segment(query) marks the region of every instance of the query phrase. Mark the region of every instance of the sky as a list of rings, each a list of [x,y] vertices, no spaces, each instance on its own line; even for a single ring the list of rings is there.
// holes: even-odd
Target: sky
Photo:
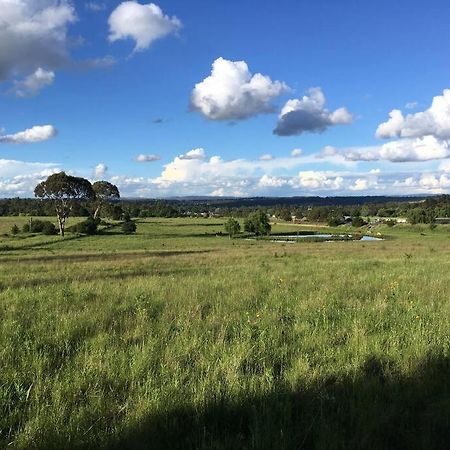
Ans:
[[[155,3],[108,0],[79,1],[37,0],[0,0],[0,197],[33,197],[33,188],[50,174],[62,171],[93,180],[108,180],[118,186],[123,196],[152,198],[197,195],[229,196],[394,195],[450,193],[450,34],[448,30],[449,0],[408,0],[365,2],[354,0],[280,0],[276,2],[247,0],[159,0]]]

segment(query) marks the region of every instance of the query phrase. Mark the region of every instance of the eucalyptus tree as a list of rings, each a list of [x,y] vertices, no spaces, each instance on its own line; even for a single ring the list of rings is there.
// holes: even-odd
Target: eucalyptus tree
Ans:
[[[49,200],[53,203],[57,218],[59,227],[59,233],[61,237],[64,237],[66,219],[70,216],[72,210],[76,202],[93,200],[95,197],[95,193],[90,182],[84,178],[68,175],[64,172],[60,172],[51,175],[44,181],[38,184],[34,191],[36,197]]]
[[[101,209],[104,205],[106,203],[111,200],[115,200],[120,198],[120,194],[119,190],[116,186],[111,183],[107,181],[96,181],[92,186],[95,193],[95,203],[94,220],[100,215]]]

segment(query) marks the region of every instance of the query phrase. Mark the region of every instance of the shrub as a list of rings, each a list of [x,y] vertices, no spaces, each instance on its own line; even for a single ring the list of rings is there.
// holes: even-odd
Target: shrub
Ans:
[[[90,217],[84,221],[81,222],[77,224],[73,227],[70,229],[75,232],[88,235],[94,235],[97,233],[98,221]]]
[[[327,222],[328,226],[333,227],[334,227],[338,226],[342,224],[342,219],[338,217],[331,215],[330,215],[327,220]]]
[[[135,222],[128,220],[123,223],[121,229],[122,227],[122,232],[125,234],[132,234],[136,232],[136,227],[137,229]]]
[[[45,221],[43,225],[42,232],[45,235],[54,235],[58,233],[54,224],[48,221]]]
[[[355,227],[360,227],[366,224],[366,222],[359,216],[357,216],[352,219],[352,226]]]
[[[19,233],[19,229],[17,225],[15,223],[11,228],[11,234],[13,235],[17,235]]]
[[[28,232],[34,233],[55,234],[56,230],[56,229],[53,223],[49,221],[45,221],[39,220],[35,219],[37,220],[30,220],[30,222],[23,225],[22,230],[23,232],[28,233],[30,233]],[[55,229],[55,232],[51,231]]]
[[[385,223],[388,227],[392,227],[396,225],[396,221],[392,219],[391,220],[387,220]]]
[[[239,222],[235,219],[230,217],[224,225],[225,232],[230,236],[230,238],[234,236],[239,233],[241,228]]]
[[[30,232],[35,233],[40,233],[43,231],[44,225],[44,221],[38,220],[33,220],[31,221],[30,222]]]
[[[271,228],[267,215],[264,211],[258,210],[258,211],[251,213],[245,221],[244,226],[245,231],[253,233],[258,236],[261,235],[266,235],[270,234]]]

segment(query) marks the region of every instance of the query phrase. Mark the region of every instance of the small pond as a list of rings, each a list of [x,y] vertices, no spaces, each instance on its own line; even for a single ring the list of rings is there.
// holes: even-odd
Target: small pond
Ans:
[[[293,242],[298,239],[304,240],[325,241],[357,240],[364,241],[380,241],[385,240],[381,237],[377,237],[368,235],[359,236],[361,235],[343,234],[332,234],[318,233],[316,234],[307,234],[279,235],[271,235],[270,238],[271,242]]]

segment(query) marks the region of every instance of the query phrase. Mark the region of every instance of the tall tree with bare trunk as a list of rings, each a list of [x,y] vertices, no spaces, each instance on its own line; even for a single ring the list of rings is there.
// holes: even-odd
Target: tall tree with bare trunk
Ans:
[[[84,178],[68,175],[64,172],[60,172],[49,176],[46,180],[37,185],[34,191],[36,197],[43,199],[47,199],[52,201],[54,205],[58,221],[60,237],[64,237],[66,219],[70,216],[74,203],[78,201],[87,201],[95,198],[95,193],[90,182]]]
[[[111,183],[107,181],[96,181],[92,186],[95,193],[95,204],[94,219],[100,216],[101,209],[104,204],[111,200],[119,199],[120,197],[119,189]]]

